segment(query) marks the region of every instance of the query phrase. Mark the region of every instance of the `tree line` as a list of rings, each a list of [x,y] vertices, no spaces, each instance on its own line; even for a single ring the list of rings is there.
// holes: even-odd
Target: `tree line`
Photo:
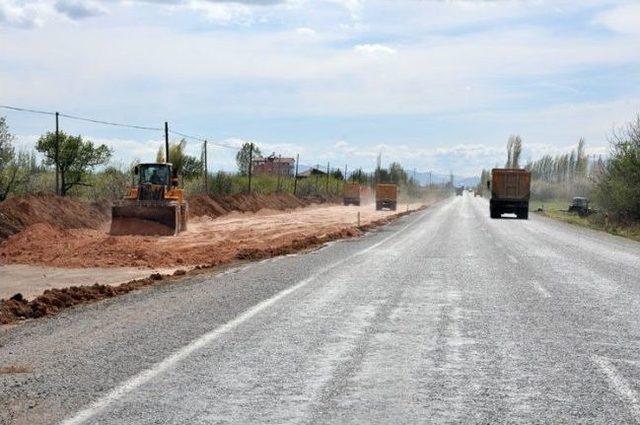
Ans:
[[[34,152],[16,151],[15,138],[9,130],[5,117],[0,117],[0,202],[12,194],[21,194],[39,192],[52,192],[54,187],[61,196],[86,194],[91,199],[118,199],[134,181],[133,169],[138,161],[118,166],[111,163],[113,152],[106,144],[98,144],[79,135],[71,135],[64,132],[47,132],[37,139]],[[258,147],[249,143],[242,144],[236,155],[237,173],[218,171],[207,175],[208,185],[203,184],[205,170],[203,158],[186,154],[187,141],[183,139],[169,145],[169,156],[182,184],[189,193],[201,193],[206,186],[213,193],[225,194],[242,192],[247,186],[247,178],[251,155],[254,159],[263,155]],[[366,172],[361,168],[350,171],[346,177],[340,168],[331,169],[327,177],[324,170],[312,169],[311,178],[298,182],[297,193],[306,196],[339,194],[343,183],[349,181],[371,186],[376,183],[394,183],[400,186],[410,195],[418,193],[418,182],[397,162],[392,162],[387,169],[379,166],[372,172]],[[261,193],[291,191],[294,186],[292,182],[279,176],[254,176],[255,188]],[[162,163],[165,157],[164,144],[158,148],[155,160]],[[42,161],[37,161],[36,152],[41,153]],[[58,172],[54,181],[54,172],[55,168]]]
[[[545,155],[536,160],[527,162],[522,168],[530,170],[532,179],[532,196],[537,196],[542,199],[555,197],[585,195],[591,198],[601,210],[610,213],[621,220],[640,221],[640,113],[635,119],[620,129],[613,131],[609,138],[610,149],[608,156],[590,160],[586,153],[586,141],[581,137],[576,147],[567,153],[556,155]],[[523,145],[521,137],[516,135],[509,137],[507,144],[507,158],[505,168],[521,168],[520,161]],[[491,177],[490,170],[482,169],[478,190],[484,190]]]

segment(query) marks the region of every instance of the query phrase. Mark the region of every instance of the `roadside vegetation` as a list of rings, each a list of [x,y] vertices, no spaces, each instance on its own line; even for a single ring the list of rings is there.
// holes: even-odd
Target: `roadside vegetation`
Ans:
[[[617,235],[640,240],[640,114],[635,119],[623,127],[612,132],[609,139],[610,149],[608,156],[591,159],[585,153],[586,144],[584,138],[578,141],[576,148],[567,153],[554,156],[546,155],[539,159],[525,164],[524,168],[530,171],[532,179],[530,209],[550,217],[574,224],[605,231]],[[519,168],[519,158],[522,151],[522,139],[518,136],[511,136],[507,144],[507,168]],[[567,211],[573,197],[586,197],[589,201],[589,214],[582,216]],[[478,188],[485,196],[489,196],[485,186],[490,178],[490,170],[483,170]]]
[[[56,133],[47,132],[38,139],[34,151],[18,151],[15,147],[15,137],[11,132],[4,117],[0,117],[0,201],[9,197],[39,193],[50,194],[57,192],[62,196],[68,196],[92,202],[110,201],[122,198],[127,189],[135,180],[133,169],[140,160],[135,158],[129,164],[112,161],[114,151],[105,145],[96,143],[79,135],[71,135],[59,131],[56,148]],[[341,196],[343,183],[353,181],[372,188],[377,183],[396,183],[399,187],[399,202],[406,202],[424,197],[425,193],[439,192],[446,189],[437,186],[422,188],[405,170],[400,163],[394,162],[387,168],[379,167],[373,172],[356,169],[345,175],[342,169],[313,168],[302,176],[295,178],[293,169],[285,173],[249,173],[250,160],[263,157],[259,147],[247,143],[240,148],[236,156],[237,172],[221,171],[208,172],[205,177],[204,159],[186,154],[187,141],[183,139],[170,144],[170,160],[178,173],[180,184],[190,196],[207,193],[213,195],[231,195],[251,192],[255,194],[293,194],[303,198],[333,199]],[[159,146],[155,160],[164,162],[164,146]]]

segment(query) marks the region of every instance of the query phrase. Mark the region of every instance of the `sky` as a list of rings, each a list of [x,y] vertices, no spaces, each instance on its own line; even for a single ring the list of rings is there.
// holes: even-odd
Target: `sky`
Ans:
[[[518,133],[524,141],[524,161],[571,150],[583,136],[591,155],[607,155],[609,134],[640,113],[640,1],[582,0],[234,0],[72,0],[45,1],[0,0],[0,104],[159,128],[167,121],[171,130],[210,140],[209,169],[233,170],[235,147],[252,140],[265,154],[300,155],[300,163],[373,168],[380,153],[383,165],[397,160],[408,169],[469,176],[505,162],[507,138]],[[114,163],[153,160],[164,136],[161,131],[127,129],[61,118],[60,129],[114,147]],[[52,116],[1,110],[22,148],[31,149],[39,135],[54,128]],[[199,156],[202,143],[190,138],[187,151]]]

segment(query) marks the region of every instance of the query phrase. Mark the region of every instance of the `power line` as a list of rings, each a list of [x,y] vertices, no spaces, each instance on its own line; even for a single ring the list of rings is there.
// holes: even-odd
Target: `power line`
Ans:
[[[16,111],[21,112],[26,112],[40,114],[47,115],[51,115],[55,116],[55,112],[44,111],[25,108],[21,108],[12,106],[4,105],[0,105],[0,108]]]
[[[217,147],[224,148],[232,150],[236,150],[239,148],[238,147],[225,144],[218,142],[213,142],[209,139],[207,139],[200,137],[189,135],[184,133],[169,129],[169,133],[183,137],[187,139],[191,139],[196,141],[205,142],[205,140],[212,145]]]
[[[118,127],[149,131],[163,131],[163,128],[157,127],[130,124],[85,117],[76,116],[60,112],[58,115],[68,119]],[[25,112],[55,116],[56,112],[45,111],[19,107],[6,105],[0,105],[0,108],[21,112]],[[180,136],[185,138],[203,142],[208,139],[187,134],[173,130],[169,130],[169,133]],[[238,146],[233,146],[218,142],[213,142],[209,141],[213,146],[233,150],[237,150]]]
[[[154,127],[137,125],[131,124],[119,123],[115,122],[77,116],[63,113],[59,113],[59,116],[74,120],[82,121],[106,125],[142,130],[155,131],[160,131],[163,130],[159,127]],[[56,112],[45,111],[18,107],[6,105],[0,105],[0,108],[21,112],[25,112],[32,113],[55,116]]]
[[[128,128],[143,130],[156,131],[162,131],[163,129],[159,127],[142,126],[140,125],[128,124],[106,121],[95,119],[70,115],[64,113],[60,113],[59,115],[66,118],[75,120],[88,122],[106,125],[113,126]]]

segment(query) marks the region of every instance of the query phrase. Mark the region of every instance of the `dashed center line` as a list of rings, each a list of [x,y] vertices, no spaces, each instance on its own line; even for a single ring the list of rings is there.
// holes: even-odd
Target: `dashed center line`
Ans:
[[[627,408],[636,422],[640,423],[640,398],[637,393],[628,382],[617,370],[610,361],[609,359],[599,356],[592,356],[592,361],[597,365],[598,365],[608,379],[611,387],[615,390],[619,397],[624,401]]]
[[[540,283],[536,281],[531,281],[532,285],[542,296],[546,298],[550,298],[552,296],[551,295]]]

